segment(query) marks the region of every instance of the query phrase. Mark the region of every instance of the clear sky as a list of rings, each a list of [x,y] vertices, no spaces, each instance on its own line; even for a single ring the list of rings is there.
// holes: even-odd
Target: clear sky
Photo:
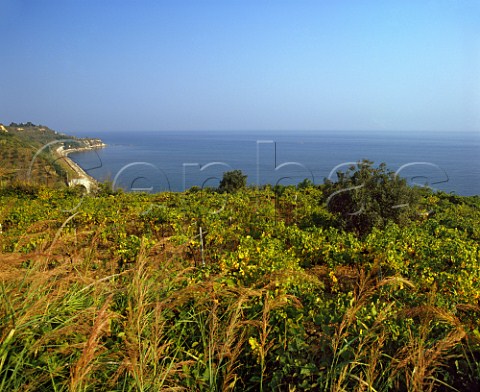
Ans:
[[[397,130],[480,131],[480,1],[476,0],[356,0],[326,1],[276,0],[0,0],[0,123],[33,121],[63,131],[144,130]]]

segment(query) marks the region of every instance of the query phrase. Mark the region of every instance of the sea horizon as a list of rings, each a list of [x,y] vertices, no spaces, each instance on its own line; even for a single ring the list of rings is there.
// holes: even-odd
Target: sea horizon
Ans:
[[[193,186],[202,187],[217,187],[224,171],[239,169],[248,175],[248,185],[280,184],[289,185],[298,183],[307,178],[318,185],[326,178],[334,179],[336,170],[345,171],[352,163],[367,159],[374,162],[375,167],[383,162],[413,185],[427,186],[433,189],[465,196],[480,194],[480,163],[477,157],[480,150],[480,134],[472,131],[443,132],[427,131],[418,132],[412,131],[385,132],[379,131],[317,131],[255,130],[233,131],[210,130],[204,131],[130,131],[76,132],[76,136],[101,138],[107,145],[103,150],[73,153],[69,156],[90,175],[100,181],[111,180],[116,187],[131,191],[159,192],[164,191],[183,191]]]

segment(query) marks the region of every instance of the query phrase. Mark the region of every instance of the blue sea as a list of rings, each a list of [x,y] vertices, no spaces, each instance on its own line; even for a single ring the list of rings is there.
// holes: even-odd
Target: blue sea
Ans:
[[[365,159],[373,161],[375,165],[385,162],[390,170],[407,179],[409,183],[460,195],[480,195],[480,133],[454,132],[335,132],[331,131],[307,132],[266,132],[172,131],[146,132],[132,131],[128,132],[104,132],[75,135],[101,138],[108,145],[104,149],[70,154],[71,158],[93,177],[101,181],[107,180],[112,181],[114,187],[130,191],[158,192],[165,191],[182,191],[191,187],[217,187],[225,171],[238,169],[248,176],[248,184],[296,184],[306,178],[316,184],[322,184],[325,178],[336,179],[336,171],[346,171],[352,163]]]

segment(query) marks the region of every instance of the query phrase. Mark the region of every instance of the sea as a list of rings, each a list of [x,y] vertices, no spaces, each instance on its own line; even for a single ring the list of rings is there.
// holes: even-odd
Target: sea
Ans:
[[[335,182],[338,170],[344,172],[351,166],[364,159],[371,161],[375,167],[384,162],[389,169],[405,179],[410,184],[459,195],[480,195],[480,132],[429,132],[293,131],[271,132],[239,131],[167,131],[149,132],[133,130],[129,132],[106,132],[75,134],[80,137],[100,138],[108,145],[102,149],[73,153],[69,156],[90,175],[100,181],[110,181],[115,189],[122,189],[128,192],[144,192],[183,191],[195,186],[201,188],[218,186],[224,172],[239,169],[245,174],[249,185],[295,185],[307,178],[315,184],[322,184],[327,178]]]

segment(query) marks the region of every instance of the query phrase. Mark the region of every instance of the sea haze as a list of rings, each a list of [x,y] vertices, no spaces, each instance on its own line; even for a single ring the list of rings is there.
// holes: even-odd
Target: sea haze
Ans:
[[[375,165],[385,162],[389,168],[408,180],[409,184],[417,184],[461,195],[475,195],[480,193],[480,133],[457,132],[453,133],[415,132],[384,133],[378,132],[221,132],[217,131],[133,132],[107,132],[79,136],[100,137],[108,145],[103,150],[74,153],[69,156],[96,179],[114,181],[114,186],[129,191],[182,191],[193,186],[204,187],[217,187],[224,171],[239,169],[248,175],[248,184],[296,184],[306,178],[319,185],[327,178],[336,179],[335,172],[339,170],[344,171],[354,162],[364,159],[374,161]]]

